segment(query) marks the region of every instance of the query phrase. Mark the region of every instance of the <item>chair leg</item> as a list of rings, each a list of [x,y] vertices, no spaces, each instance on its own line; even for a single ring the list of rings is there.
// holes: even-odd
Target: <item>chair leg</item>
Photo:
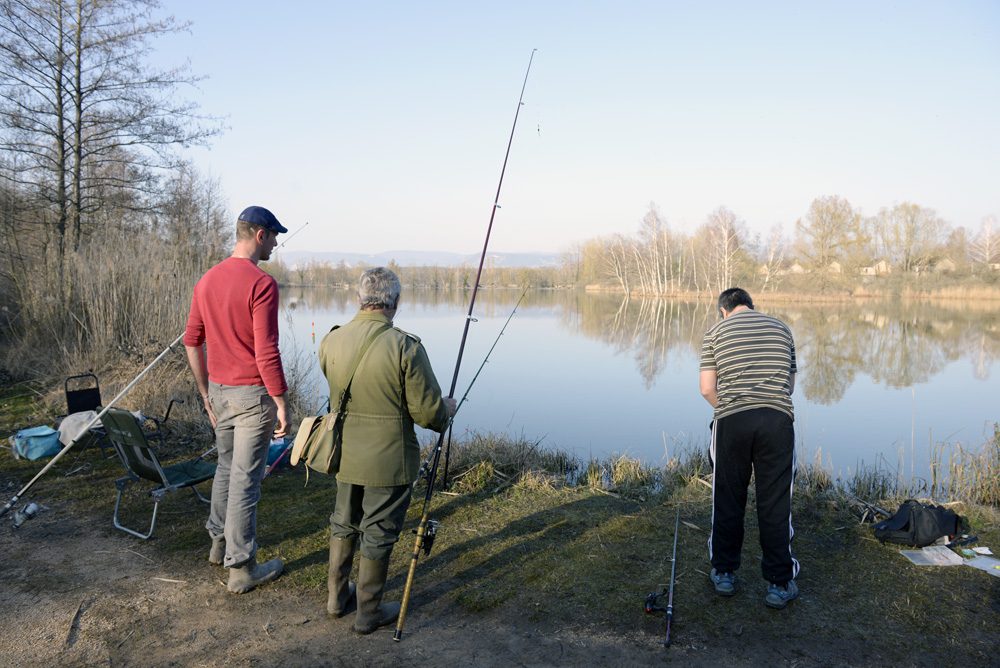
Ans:
[[[196,486],[194,484],[190,487],[198,499],[202,502],[206,504],[210,504],[211,502],[210,498],[207,498],[199,492]]]
[[[146,540],[150,538],[154,530],[158,511],[158,507],[160,499],[159,496],[154,494],[154,505],[151,522],[148,532],[144,534],[129,528],[122,525],[119,519],[119,511],[122,494],[129,481],[125,480],[124,482],[120,481],[115,481],[118,488],[115,505],[113,519],[113,523],[116,528],[141,539]]]

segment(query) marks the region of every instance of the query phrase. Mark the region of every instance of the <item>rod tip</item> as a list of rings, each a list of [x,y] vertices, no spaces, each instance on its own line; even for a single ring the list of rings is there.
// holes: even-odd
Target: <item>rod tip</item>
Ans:
[[[394,633],[393,636],[393,640],[397,642],[401,640],[402,635],[401,631],[397,629]]]

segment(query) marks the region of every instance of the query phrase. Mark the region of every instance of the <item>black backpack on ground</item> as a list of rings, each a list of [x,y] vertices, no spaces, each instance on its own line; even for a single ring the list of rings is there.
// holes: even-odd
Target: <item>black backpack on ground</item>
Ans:
[[[874,536],[882,542],[895,543],[915,547],[923,547],[931,544],[943,536],[953,537],[968,530],[968,524],[966,520],[952,511],[941,506],[926,504],[913,500],[905,500],[895,515],[873,526]]]

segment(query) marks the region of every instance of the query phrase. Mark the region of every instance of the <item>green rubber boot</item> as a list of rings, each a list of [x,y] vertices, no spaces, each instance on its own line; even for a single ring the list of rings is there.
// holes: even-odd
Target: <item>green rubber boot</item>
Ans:
[[[398,617],[401,603],[395,602],[383,604],[382,600],[389,564],[389,557],[379,560],[371,560],[362,555],[360,559],[359,572],[357,587],[357,600],[358,610],[353,628],[354,632],[363,635],[370,634],[379,628],[394,623]]]
[[[342,538],[331,536],[330,543],[328,574],[328,598],[327,611],[329,615],[339,618],[354,610],[357,602],[355,583],[349,581],[356,544],[356,537]]]

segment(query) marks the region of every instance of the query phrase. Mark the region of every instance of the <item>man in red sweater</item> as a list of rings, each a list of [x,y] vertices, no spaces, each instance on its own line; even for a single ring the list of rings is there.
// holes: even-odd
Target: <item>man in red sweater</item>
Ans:
[[[256,265],[267,260],[277,244],[276,235],[288,232],[268,209],[253,205],[242,212],[237,221],[236,245],[231,256],[207,271],[194,288],[190,312],[184,338],[188,360],[216,436],[218,465],[213,484],[210,514],[206,527],[212,540],[209,561],[229,568],[228,590],[242,594],[281,575],[283,564],[279,558],[258,565],[256,561],[256,511],[270,438],[284,436],[290,427],[285,395],[287,388],[278,346],[278,287],[276,281]]]

